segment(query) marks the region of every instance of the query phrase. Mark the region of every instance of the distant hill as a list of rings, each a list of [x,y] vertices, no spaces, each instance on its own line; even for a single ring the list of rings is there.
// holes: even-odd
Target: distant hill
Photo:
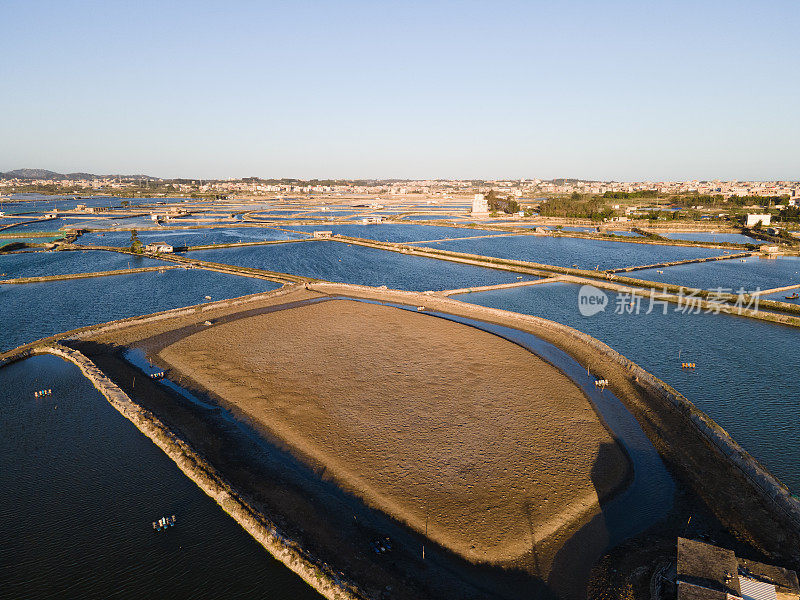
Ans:
[[[0,173],[0,179],[62,180],[67,179],[71,180],[88,179],[98,179],[109,178],[159,180],[159,178],[146,175],[99,175],[81,172],[64,174],[42,169],[34,169],[24,168]]]
[[[62,179],[66,177],[62,174],[59,174],[52,171],[41,169],[18,169],[1,174],[4,178],[31,179]]]

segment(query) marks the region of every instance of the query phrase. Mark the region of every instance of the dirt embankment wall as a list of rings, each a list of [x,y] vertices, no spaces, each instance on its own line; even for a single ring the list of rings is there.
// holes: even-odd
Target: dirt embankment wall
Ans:
[[[134,274],[175,269],[180,268],[179,266],[155,266],[151,267],[147,267],[106,271],[102,271],[83,273],[65,274],[49,276],[44,276],[24,277],[0,280],[0,284],[16,284],[37,283],[78,279],[100,277],[129,274]]]

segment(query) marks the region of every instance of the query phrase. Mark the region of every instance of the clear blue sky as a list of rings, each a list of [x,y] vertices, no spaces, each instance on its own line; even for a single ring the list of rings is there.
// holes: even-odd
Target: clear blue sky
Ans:
[[[0,0],[0,171],[26,167],[68,171],[143,173],[167,177],[457,177],[462,178],[577,177],[603,179],[800,179],[800,3],[796,1],[490,1],[351,1],[223,2]]]

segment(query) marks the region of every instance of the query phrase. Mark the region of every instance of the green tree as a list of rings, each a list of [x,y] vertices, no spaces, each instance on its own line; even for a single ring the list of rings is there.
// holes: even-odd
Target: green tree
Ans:
[[[131,234],[130,245],[130,251],[139,254],[143,253],[143,245],[139,238],[136,230],[132,230]]]
[[[510,198],[504,198],[498,195],[494,190],[490,190],[486,195],[486,199],[491,212],[499,212],[501,211],[508,214],[513,214],[520,211],[519,203],[515,200]]]
[[[796,206],[788,206],[788,207],[781,209],[779,215],[779,220],[787,222],[796,222],[800,221],[800,207]]]

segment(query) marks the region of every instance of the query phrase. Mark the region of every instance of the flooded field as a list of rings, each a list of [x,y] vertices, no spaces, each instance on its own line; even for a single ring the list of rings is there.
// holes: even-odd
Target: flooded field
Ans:
[[[332,281],[419,291],[450,289],[519,281],[518,274],[485,268],[442,261],[331,241],[316,241],[306,243],[194,251],[186,254],[192,258],[228,264],[297,274]],[[536,279],[530,276],[522,276],[523,280]]]
[[[191,598],[289,598],[301,600],[320,598],[310,587],[274,559],[181,472],[175,464],[112,407],[75,366],[52,356],[38,356],[0,369],[0,454],[5,468],[0,469],[0,530],[4,531],[0,551],[0,598],[42,599],[76,597],[88,599]],[[163,532],[154,532],[152,521],[175,514],[176,525]],[[35,390],[52,389],[52,395],[35,399]]]
[[[217,300],[275,289],[279,286],[271,282],[199,270],[174,269],[160,273],[156,272],[30,284],[0,286],[0,350],[7,350],[28,342],[78,327],[205,302],[205,295]]]
[[[723,251],[712,249],[607,241],[565,237],[510,236],[495,239],[491,238],[469,239],[441,242],[431,247],[447,250],[568,267],[575,265],[583,269],[607,269],[638,265],[646,265],[666,261],[673,261],[721,255]]]

